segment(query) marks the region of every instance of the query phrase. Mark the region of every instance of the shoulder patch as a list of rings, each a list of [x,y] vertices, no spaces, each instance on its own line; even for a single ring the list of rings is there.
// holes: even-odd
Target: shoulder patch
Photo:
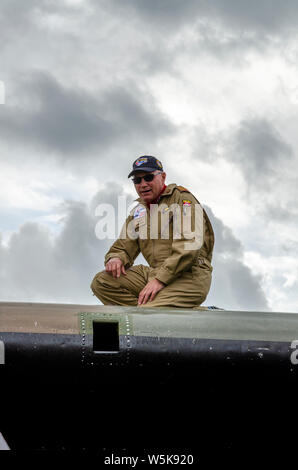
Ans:
[[[131,210],[129,211],[129,215],[134,217],[135,211],[138,209],[140,209],[144,207],[141,203],[137,203],[139,204],[133,206]]]
[[[145,216],[146,214],[146,208],[144,206],[140,205],[139,206],[138,205],[136,209],[135,207],[134,214],[134,219],[140,218]]]
[[[189,190],[182,186],[178,186],[175,188],[182,192],[191,192]]]

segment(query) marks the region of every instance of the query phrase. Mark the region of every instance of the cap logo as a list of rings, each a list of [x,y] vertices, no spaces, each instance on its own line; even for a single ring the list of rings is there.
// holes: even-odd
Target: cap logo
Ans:
[[[157,159],[156,158],[156,162],[158,166],[158,167],[162,169],[163,168],[161,162]]]
[[[143,165],[141,164],[147,163],[148,159],[149,158],[139,158],[139,159],[135,161],[135,165],[138,166]]]

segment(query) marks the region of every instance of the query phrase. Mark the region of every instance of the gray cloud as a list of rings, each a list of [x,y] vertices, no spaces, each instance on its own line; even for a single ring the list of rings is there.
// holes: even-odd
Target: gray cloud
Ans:
[[[283,206],[284,201],[280,201],[280,216],[285,218],[297,208],[294,199],[297,195],[295,176],[291,178],[291,168],[295,169],[297,162],[297,157],[292,146],[278,130],[278,123],[262,117],[249,117],[241,120],[234,126],[226,130],[211,132],[202,125],[193,128],[193,158],[198,158],[213,164],[219,159],[224,159],[237,167],[243,175],[247,191],[247,197],[253,194],[262,196],[269,210],[275,213],[277,201],[270,200],[275,194],[278,199],[281,193],[291,195],[292,202],[287,199],[287,206]],[[286,176],[285,181],[280,175]]]
[[[241,121],[237,129],[232,133],[230,141],[226,147],[225,159],[234,162],[242,173],[246,184],[247,196],[254,205],[256,214],[262,215],[263,220],[296,223],[298,214],[296,201],[298,193],[296,178],[297,157],[291,145],[287,143],[274,124],[266,119],[252,118]]]
[[[296,230],[298,215],[297,203],[298,191],[296,180],[298,157],[293,147],[279,130],[278,123],[265,118],[257,117],[251,117],[242,120],[235,126],[227,130],[214,133],[210,133],[203,126],[196,128],[194,143],[193,158],[203,159],[216,167],[217,161],[224,159],[235,167],[236,178],[239,170],[243,177],[242,196],[253,212],[254,222],[243,234],[247,247],[253,248],[258,252],[269,256],[274,252],[277,256],[282,242],[278,236],[264,242],[264,236],[269,229],[274,233],[283,233],[287,226],[289,231]],[[231,178],[233,178],[233,169],[231,165]],[[233,207],[233,201],[230,201],[231,207]]]
[[[263,0],[260,2],[257,0],[252,0],[248,2],[244,0],[217,0],[214,2],[201,2],[205,4],[205,12],[208,8],[210,14],[218,15],[221,19],[229,25],[240,30],[244,28],[251,29],[268,33],[276,33],[289,30],[295,27],[298,17],[298,6],[296,0],[286,0],[282,2],[278,0]]]
[[[158,27],[163,26],[165,35],[169,33],[169,28],[176,28],[184,24],[185,20],[193,19],[196,14],[201,10],[201,2],[196,2],[195,0],[191,0],[187,2],[182,2],[179,0],[162,0],[164,1],[155,0],[148,2],[145,0],[132,0],[131,2],[124,4],[119,0],[113,0],[104,4],[109,9],[113,8],[113,11],[129,17],[131,17],[132,12],[139,14],[141,19],[146,23],[149,30],[157,26]],[[94,5],[97,3],[93,0]]]
[[[67,302],[96,303],[89,286],[94,275],[103,268],[104,255],[111,244],[111,240],[99,240],[95,234],[95,227],[98,219],[94,214],[94,208],[101,202],[117,205],[117,197],[124,194],[120,186],[114,184],[112,194],[110,185],[97,192],[90,205],[76,201],[66,201],[60,208],[62,229],[58,236],[53,239],[48,229],[40,224],[28,222],[22,225],[19,230],[12,235],[7,248],[0,244],[0,260],[1,264],[0,277],[0,297],[4,300]],[[132,200],[128,195],[127,200]]]
[[[56,12],[67,15],[79,15],[82,8],[91,5],[96,12],[106,11],[116,18],[127,18],[133,21],[136,13],[147,26],[147,30],[156,27],[161,28],[165,35],[185,25],[191,24],[202,19],[210,21],[219,21],[240,31],[244,29],[251,29],[257,31],[263,31],[267,33],[284,32],[296,27],[298,16],[298,6],[296,0],[285,0],[281,2],[277,0],[252,0],[248,2],[244,0],[215,0],[211,2],[207,0],[189,0],[185,3],[178,0],[131,0],[125,3],[121,0],[85,0],[84,6],[67,3],[59,4],[42,0],[29,0],[23,4],[18,0],[2,0],[1,5],[2,14],[0,18],[1,32],[16,30],[24,25],[32,27],[32,20],[31,15],[32,11],[37,10],[44,14]]]
[[[255,182],[258,184],[262,178],[262,184],[266,185],[271,182],[272,178],[276,178],[281,164],[286,164],[293,156],[293,152],[290,145],[287,144],[272,123],[265,119],[257,119],[245,120],[241,122],[238,129],[235,134],[235,146],[232,155],[232,159],[241,166],[246,178],[250,183]]]
[[[249,62],[248,57],[249,53],[257,51],[265,55],[267,51],[273,46],[273,40],[271,36],[263,34],[259,31],[243,30],[229,30],[226,25],[219,25],[211,21],[198,21],[194,29],[196,37],[195,40],[191,41],[189,45],[182,45],[179,49],[181,54],[187,54],[191,57],[194,53],[199,57],[212,57],[219,61],[225,61],[225,64],[230,64],[239,67],[247,67]]]
[[[234,236],[230,228],[224,225],[222,221],[215,216],[209,207],[205,207],[209,216],[215,232],[215,246],[212,264],[213,264],[213,280],[209,294],[206,302],[208,305],[212,304],[227,309],[252,310],[258,310],[263,311],[269,309],[267,300],[261,286],[261,276],[254,274],[249,267],[243,263],[244,248],[240,241]]]
[[[114,146],[129,145],[133,142],[136,145],[151,143],[173,132],[174,128],[158,110],[148,96],[144,96],[136,87],[133,93],[122,87],[114,87],[99,93],[99,97],[84,90],[66,88],[50,75],[44,72],[37,72],[27,78],[18,93],[26,98],[26,104],[1,106],[0,111],[0,137],[9,141],[23,143],[33,146],[40,146],[44,149],[59,153],[65,159],[77,156],[83,156],[91,149],[102,150]]]
[[[35,47],[41,47],[41,42],[45,41],[45,38],[40,35],[40,31],[38,23],[36,20],[35,15],[39,15],[41,19],[47,15],[59,15],[68,17],[75,17],[80,15],[80,11],[75,4],[73,5],[60,2],[60,3],[44,0],[27,0],[26,2],[22,2],[19,0],[2,0],[0,10],[0,37],[2,49],[9,48],[14,44],[25,38],[26,42],[28,34],[39,36],[39,41],[36,40]],[[15,61],[17,56],[18,62],[22,61],[22,57],[15,53],[11,59]]]
[[[214,166],[219,159],[224,159],[235,166],[243,174],[245,195],[248,202],[257,203],[256,212],[267,212],[268,217],[279,218],[286,221],[292,218],[297,212],[297,206],[296,201],[298,193],[296,179],[297,156],[292,146],[278,129],[278,123],[262,117],[251,117],[240,120],[233,128],[213,133],[208,131],[204,126],[195,127],[194,138],[193,158],[202,158]]]
[[[248,192],[257,190],[258,193],[264,194],[274,187],[275,190],[283,184],[280,174],[285,174],[285,169],[296,163],[296,156],[292,147],[286,140],[277,128],[277,124],[263,117],[250,117],[241,120],[234,126],[228,130],[211,133],[202,125],[195,128],[193,158],[203,158],[211,163],[215,163],[219,158],[223,158],[237,166],[243,175],[247,186]],[[287,178],[287,185],[291,181]],[[282,216],[286,216],[286,209]]]
[[[111,0],[116,12],[126,10],[130,16],[132,8],[145,21],[149,23],[149,27],[153,25],[164,28],[166,34],[168,28],[178,28],[186,24],[192,24],[201,19],[206,19],[212,21],[217,20],[239,31],[245,29],[250,29],[267,33],[272,33],[289,30],[296,27],[298,16],[298,6],[296,0],[286,0],[282,2],[278,0],[264,0],[260,2],[257,0],[253,0],[249,2],[245,0],[215,0],[211,2],[207,0],[190,0],[186,2],[182,2],[179,0],[153,0],[149,2],[146,0],[133,0],[124,6],[122,0]]]
[[[150,41],[144,42],[136,69],[140,72],[146,70],[153,74],[166,68],[168,72],[179,74],[179,67],[175,67],[178,58],[187,55],[198,58],[211,55],[218,60],[227,60],[238,65],[246,64],[248,52],[255,51],[264,55],[269,48],[280,48],[281,55],[285,54],[283,45],[289,41],[289,37],[294,36],[298,17],[298,6],[296,0],[287,0],[281,3],[277,0],[269,0],[248,2],[244,0],[189,0],[185,3],[178,0],[134,0],[124,3],[120,0],[113,0],[103,1],[99,3],[95,0],[91,0],[99,18],[102,10],[108,11],[111,16],[120,19],[137,31],[146,31],[144,36],[150,37]],[[189,30],[193,33],[188,40]]]
[[[296,225],[298,218],[298,208],[287,204],[287,201],[279,201],[274,204],[270,202],[266,204],[266,213],[264,210],[267,220],[277,220],[282,223],[286,223],[290,225]],[[297,198],[294,199],[297,200]]]
[[[0,34],[1,42],[3,46],[7,45],[7,41],[14,37],[17,33],[19,34],[23,32],[31,26],[30,14],[33,9],[38,6],[40,2],[37,0],[29,0],[25,3],[21,2],[18,0],[4,0],[1,2],[0,19]]]
[[[208,299],[208,304],[215,304],[216,306],[234,310],[240,310],[267,311],[269,309],[266,297],[260,285],[261,280],[261,276],[254,275],[251,270],[240,261],[236,259],[226,259],[215,254],[214,261],[214,267],[213,282]]]

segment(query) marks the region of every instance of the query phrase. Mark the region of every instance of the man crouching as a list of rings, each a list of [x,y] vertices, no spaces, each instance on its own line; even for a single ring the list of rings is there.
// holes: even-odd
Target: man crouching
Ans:
[[[210,289],[212,273],[211,261],[214,243],[214,233],[208,216],[198,201],[186,188],[173,184],[165,185],[166,174],[160,161],[152,156],[142,156],[133,163],[133,168],[128,177],[133,176],[132,180],[139,198],[139,203],[128,216],[119,238],[113,244],[105,257],[105,270],[95,275],[91,285],[92,292],[106,305],[194,308],[199,306],[205,299]],[[149,266],[132,264],[139,253],[142,253]]]

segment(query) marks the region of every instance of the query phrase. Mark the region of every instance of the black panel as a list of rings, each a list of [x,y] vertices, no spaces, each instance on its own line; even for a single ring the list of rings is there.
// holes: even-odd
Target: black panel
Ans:
[[[119,352],[119,322],[103,322],[93,321],[93,351],[98,353],[103,352]]]

